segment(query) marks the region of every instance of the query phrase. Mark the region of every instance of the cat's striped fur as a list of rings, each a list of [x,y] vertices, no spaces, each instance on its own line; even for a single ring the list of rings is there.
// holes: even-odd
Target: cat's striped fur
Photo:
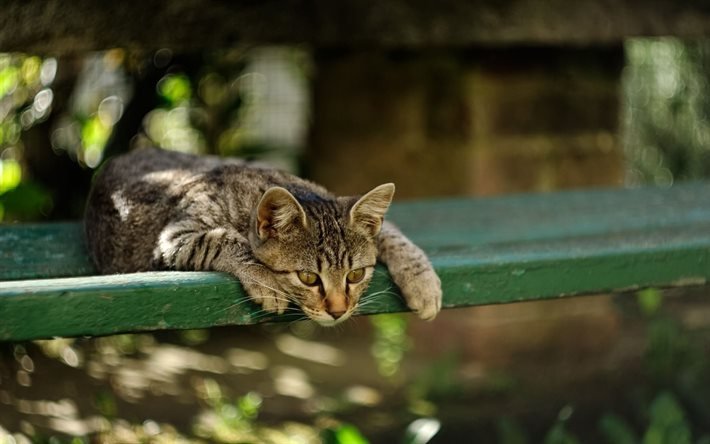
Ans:
[[[110,160],[97,176],[87,206],[85,227],[92,259],[103,274],[169,269],[182,270],[212,270],[228,272],[239,278],[249,295],[267,311],[283,312],[292,301],[308,316],[324,325],[332,325],[345,319],[353,313],[371,278],[377,258],[385,263],[410,307],[425,319],[432,319],[441,308],[441,283],[424,253],[383,218],[394,192],[393,184],[381,185],[362,197],[336,197],[320,186],[283,172],[238,161],[206,156],[199,157],[151,148],[144,148]],[[304,273],[314,273],[318,281],[310,285],[303,283],[314,277]]]

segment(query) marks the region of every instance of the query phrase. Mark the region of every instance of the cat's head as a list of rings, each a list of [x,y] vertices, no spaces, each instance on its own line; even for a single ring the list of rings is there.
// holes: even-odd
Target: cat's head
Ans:
[[[394,192],[394,184],[384,184],[375,188],[360,198],[346,197],[327,199],[317,195],[299,195],[298,199],[285,188],[274,187],[267,190],[254,210],[251,220],[250,244],[256,258],[274,272],[275,279],[280,283],[280,288],[308,317],[325,326],[331,326],[348,318],[355,310],[361,296],[371,280],[377,257],[377,236],[382,226],[384,216],[391,202]]]

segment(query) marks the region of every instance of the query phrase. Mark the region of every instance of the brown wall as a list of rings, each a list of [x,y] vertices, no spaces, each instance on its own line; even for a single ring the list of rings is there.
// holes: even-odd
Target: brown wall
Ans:
[[[339,193],[362,193],[376,184],[391,181],[397,184],[399,197],[455,195],[481,195],[622,184],[622,155],[618,141],[620,80],[623,58],[623,48],[615,46],[601,49],[512,49],[468,51],[388,52],[355,52],[319,54],[316,59],[316,79],[314,83],[314,121],[307,170],[310,176]]]

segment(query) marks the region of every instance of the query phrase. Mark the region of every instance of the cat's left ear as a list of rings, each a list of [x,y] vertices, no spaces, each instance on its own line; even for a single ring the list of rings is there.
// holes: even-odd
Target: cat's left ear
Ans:
[[[284,188],[280,187],[272,187],[265,192],[257,206],[256,213],[256,229],[259,238],[263,241],[271,237],[275,237],[281,232],[296,224],[306,228],[307,224],[307,218],[305,212],[300,204],[292,194]]]
[[[377,235],[381,228],[385,214],[389,207],[394,196],[395,188],[394,183],[388,183],[378,186],[363,196],[354,204],[350,210],[350,224],[356,226],[363,227],[373,236]]]

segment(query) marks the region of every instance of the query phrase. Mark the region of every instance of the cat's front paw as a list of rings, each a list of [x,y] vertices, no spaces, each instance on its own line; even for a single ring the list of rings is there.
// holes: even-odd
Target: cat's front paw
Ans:
[[[421,319],[428,320],[433,320],[441,308],[442,298],[441,280],[431,267],[415,275],[401,281],[400,288],[403,296],[409,308],[418,315]]]

